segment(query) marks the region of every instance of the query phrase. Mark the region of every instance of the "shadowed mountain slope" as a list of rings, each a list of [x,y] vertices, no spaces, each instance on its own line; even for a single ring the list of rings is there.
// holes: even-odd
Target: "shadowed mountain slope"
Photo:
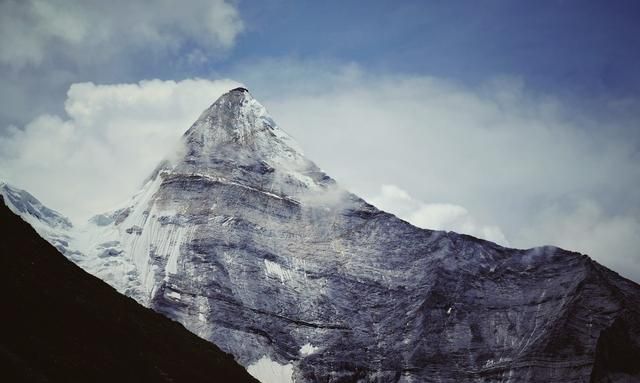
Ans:
[[[139,305],[133,300],[119,294],[104,282],[88,274],[68,260],[34,231],[29,225],[11,212],[0,196],[0,258],[2,305],[0,324],[0,381],[11,382],[256,382],[230,355],[191,333],[178,323]]]

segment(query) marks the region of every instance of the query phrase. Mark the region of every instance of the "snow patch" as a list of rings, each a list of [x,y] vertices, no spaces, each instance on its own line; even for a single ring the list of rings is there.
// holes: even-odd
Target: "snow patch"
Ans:
[[[268,356],[264,356],[252,365],[248,366],[247,371],[254,377],[263,383],[293,383],[293,364],[282,365],[272,360]]]
[[[299,349],[300,355],[305,356],[311,355],[313,354],[319,350],[319,347],[316,347],[309,343],[306,343]]]
[[[271,276],[275,276],[279,278],[283,284],[288,280],[292,279],[291,271],[284,268],[280,264],[265,259],[264,262],[266,270],[265,269],[265,274],[267,277]]]
[[[181,298],[181,294],[177,292],[173,291],[169,291],[166,295],[171,298],[178,300],[182,299]]]

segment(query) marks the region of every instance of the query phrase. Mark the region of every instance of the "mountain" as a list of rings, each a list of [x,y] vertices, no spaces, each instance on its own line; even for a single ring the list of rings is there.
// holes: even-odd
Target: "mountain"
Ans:
[[[249,382],[255,381],[231,356],[186,330],[183,326],[141,306],[131,299],[119,294],[105,283],[90,275],[63,257],[57,250],[44,240],[25,222],[9,210],[0,196],[0,268],[3,273],[0,283],[3,313],[0,323],[0,380],[7,382]],[[26,210],[29,214],[46,213],[39,216],[64,227],[67,222],[34,202],[31,196],[27,198],[32,204]]]
[[[143,304],[183,324],[186,328],[230,353],[262,382],[577,382],[633,381],[640,379],[640,287],[581,254],[552,247],[510,249],[466,235],[421,229],[378,209],[345,190],[306,158],[293,139],[278,127],[262,105],[243,87],[222,95],[184,134],[180,151],[168,155],[133,198],[121,209],[94,217],[86,227],[74,231],[68,250],[81,255],[80,265]]]

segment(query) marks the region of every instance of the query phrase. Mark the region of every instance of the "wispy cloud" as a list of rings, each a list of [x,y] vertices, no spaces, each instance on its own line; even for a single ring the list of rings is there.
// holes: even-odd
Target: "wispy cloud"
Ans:
[[[33,0],[0,0],[0,83],[0,135],[9,124],[23,125],[43,113],[63,114],[62,102],[69,86],[74,83],[89,81],[109,84],[137,82],[148,78],[180,79],[208,72],[209,68],[230,55],[245,27],[235,1],[217,0],[190,0],[184,4],[169,0],[149,1],[127,1],[61,0],[55,1]]]
[[[435,230],[452,231],[471,235],[498,243],[504,246],[510,245],[501,229],[494,225],[479,224],[467,209],[461,206],[449,203],[426,203],[411,197],[409,193],[395,185],[382,185],[379,194],[369,197],[368,201],[383,210],[392,213],[418,227]]]
[[[202,55],[203,50],[209,54],[231,47],[244,26],[236,8],[225,0],[190,1],[188,6],[178,6],[174,1],[120,1],[110,2],[66,0],[52,2],[37,0],[18,1],[10,0],[0,3],[0,62],[17,66],[41,64],[45,60],[63,60],[79,63],[95,63],[116,54],[131,54],[135,52],[144,52],[148,54],[165,50],[178,51],[189,45],[190,49],[186,53]]]

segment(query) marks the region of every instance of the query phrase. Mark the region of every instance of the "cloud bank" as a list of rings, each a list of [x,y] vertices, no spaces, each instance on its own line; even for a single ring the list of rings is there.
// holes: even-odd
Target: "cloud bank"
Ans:
[[[472,87],[441,78],[369,72],[353,64],[307,62],[288,59],[266,61],[262,64],[271,77],[267,80],[248,68],[240,68],[236,76],[257,91],[282,127],[294,136],[312,159],[345,186],[416,225],[434,225],[523,248],[546,244],[582,251],[626,276],[640,281],[640,202],[635,191],[640,188],[640,137],[637,133],[640,115],[637,111],[638,99],[604,100],[598,109],[577,109],[560,99],[530,91],[522,80],[512,77],[497,77]],[[399,185],[411,195],[391,198],[381,185]]]
[[[161,160],[176,149],[179,138],[206,108],[225,92],[240,84],[230,80],[214,81],[195,79],[177,82],[154,80],[135,84],[97,85],[90,83],[75,84],[70,87],[65,104],[66,116],[42,115],[20,129],[14,128],[0,138],[0,176],[33,193],[50,206],[59,210],[77,221],[126,201]]]
[[[417,226],[462,232],[519,248],[550,244],[584,252],[629,278],[640,279],[640,202],[634,192],[640,185],[638,139],[631,130],[619,127],[637,123],[637,113],[622,113],[623,120],[607,120],[593,111],[577,112],[559,100],[530,92],[518,78],[498,78],[472,88],[433,77],[371,73],[353,64],[288,60],[267,60],[236,68],[229,77],[240,79],[270,111],[278,123],[300,143],[308,156],[345,187]],[[46,203],[76,218],[110,208],[130,196],[146,175],[204,109],[223,92],[239,84],[233,81],[185,80],[176,82],[155,80],[131,84],[112,85],[74,84],[68,92],[64,115],[43,114],[26,125],[0,137],[0,174],[9,181],[32,192]]]
[[[404,190],[395,185],[382,185],[379,194],[368,199],[368,201],[384,211],[390,212],[404,219],[415,226],[427,229],[453,231],[468,234],[495,242],[507,247],[509,243],[499,227],[492,225],[480,225],[475,218],[471,216],[468,210],[461,206],[449,203],[425,203],[412,197]]]

